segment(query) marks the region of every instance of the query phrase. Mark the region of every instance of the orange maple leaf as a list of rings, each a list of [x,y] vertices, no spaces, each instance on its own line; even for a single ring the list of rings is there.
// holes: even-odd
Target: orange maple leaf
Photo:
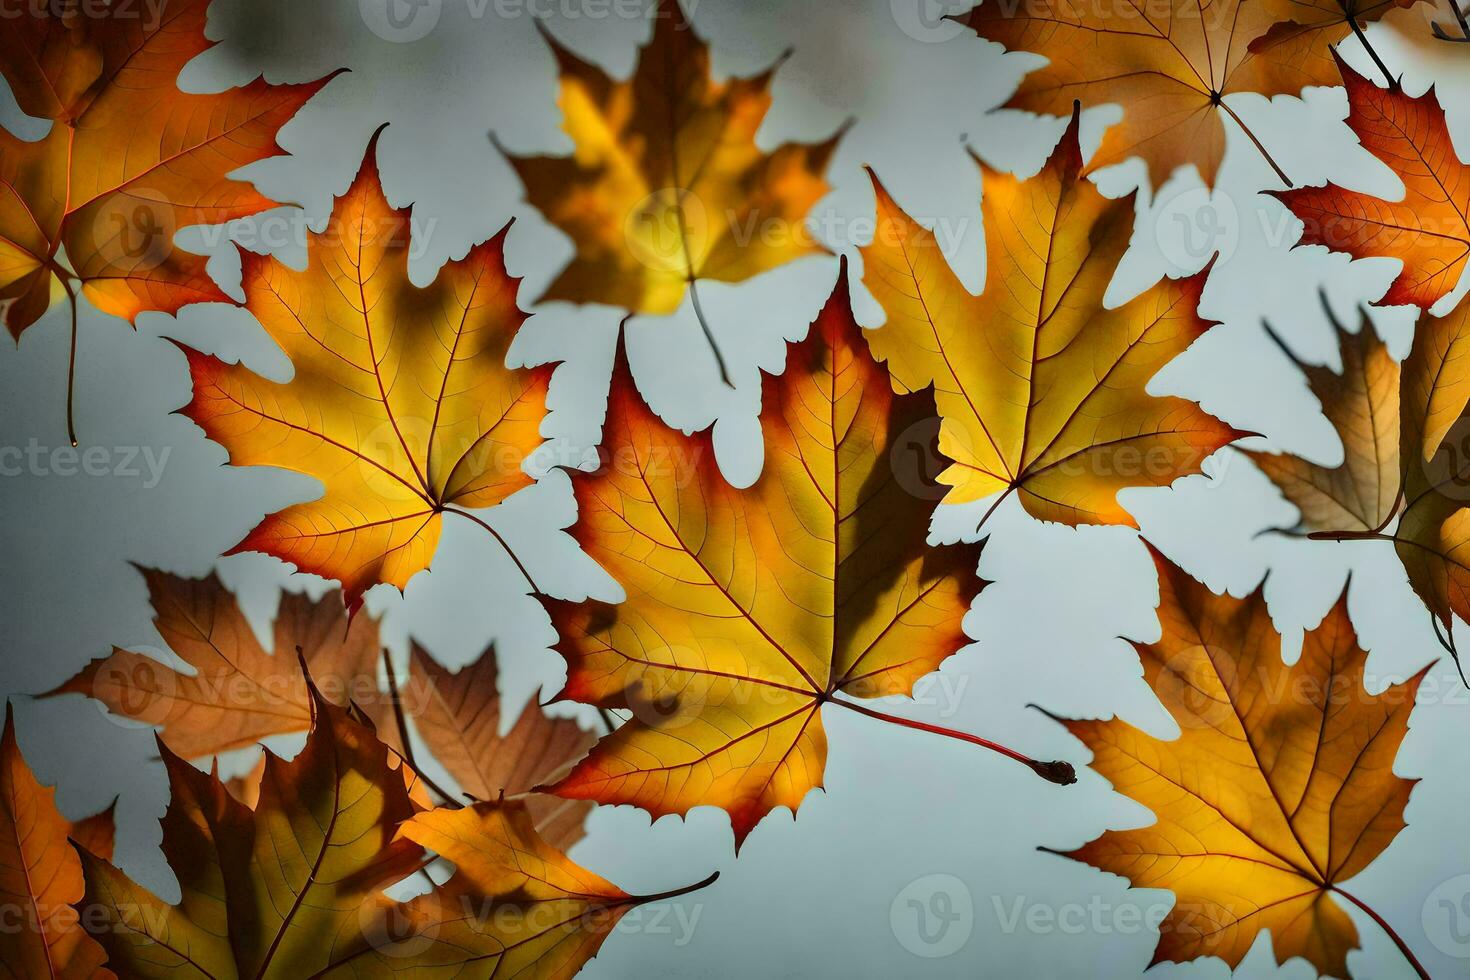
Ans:
[[[320,480],[325,495],[268,516],[229,553],[260,551],[342,584],[346,603],[355,612],[366,589],[383,582],[402,589],[413,575],[428,567],[439,540],[443,513],[455,513],[500,536],[465,508],[487,508],[532,482],[522,466],[538,446],[551,367],[517,370],[506,366],[507,351],[526,315],[516,306],[517,279],[506,274],[502,253],[508,228],[442,269],[432,285],[418,288],[409,281],[410,210],[391,208],[381,191],[375,159],[376,135],[356,180],[335,206],[327,229],[310,237],[307,269],[298,272],[277,260],[242,251],[245,304],[294,363],[293,379],[282,384],[186,347],[195,393],[183,412],[229,451],[231,464],[290,468]]]
[[[944,501],[957,504],[1017,492],[1026,511],[1038,519],[1072,524],[1134,524],[1117,500],[1117,491],[1130,486],[1167,486],[1180,476],[1199,471],[1204,458],[1242,434],[1182,398],[1151,396],[1145,389],[1155,373],[1211,327],[1196,311],[1209,269],[1185,280],[1164,280],[1115,310],[1104,307],[1105,294],[1131,238],[1135,213],[1132,195],[1110,201],[1083,176],[1076,110],[1070,126],[1041,172],[1026,181],[992,171],[982,163],[988,260],[986,289],[973,297],[948,264],[932,232],[912,220],[873,176],[878,218],[872,243],[863,249],[866,285],[887,313],[887,323],[868,335],[874,354],[887,365],[897,391],[915,391],[933,385],[940,418],[939,447],[954,463],[938,477],[950,489]]]
[[[90,662],[79,673],[42,697],[79,693],[98,699],[117,715],[159,727],[159,737],[178,755],[195,761],[256,744],[270,736],[308,730],[312,703],[300,663],[306,662],[316,683],[338,704],[379,702],[376,670],[380,646],[377,621],[363,615],[348,621],[339,593],[333,591],[317,601],[296,593],[283,593],[274,626],[274,653],[263,649],[233,596],[214,575],[190,580],[140,566],[154,612],[153,623],[170,651],[191,668],[187,674],[144,654],[120,649]]]
[[[74,335],[76,287],[101,311],[133,321],[145,310],[172,314],[191,302],[232,302],[206,274],[206,257],[186,253],[174,244],[174,232],[190,225],[219,224],[279,206],[230,174],[243,166],[282,153],[275,134],[332,76],[301,85],[270,85],[261,79],[221,93],[199,94],[179,91],[175,80],[188,62],[214,45],[205,36],[208,0],[174,0],[143,10],[140,4],[105,4],[79,12],[67,4],[6,2],[4,30],[0,32],[0,69],[23,112],[55,123],[45,138],[27,143],[0,127],[0,313],[15,340],[49,309],[57,282],[72,299]]]
[[[1405,185],[1402,200],[1391,201],[1332,185],[1273,192],[1305,225],[1300,244],[1320,245],[1361,258],[1380,256],[1401,259],[1403,268],[1379,303],[1389,305],[1412,304],[1426,309],[1455,288],[1470,257],[1470,169],[1457,158],[1443,114],[1432,87],[1419,97],[1410,97],[1398,86],[1381,89],[1337,59],[1350,104],[1347,120],[1363,147],[1388,166]]]
[[[11,711],[7,703],[0,745],[0,900],[7,910],[7,926],[0,930],[0,961],[8,974],[18,977],[45,977],[60,980],[91,980],[115,976],[103,967],[105,956],[101,947],[81,929],[74,905],[83,898],[82,866],[68,838],[112,850],[111,810],[75,824],[69,824],[54,805],[54,790],[41,786],[24,760],[17,743]]]
[[[928,392],[895,396],[851,315],[845,266],[835,291],[803,342],[790,348],[785,375],[764,381],[762,422],[767,438],[764,471],[749,491],[735,491],[719,475],[708,432],[687,438],[669,429],[638,399],[630,371],[619,352],[604,429],[605,463],[596,474],[572,478],[580,515],[572,532],[586,552],[623,585],[628,597],[620,604],[545,601],[568,663],[568,680],[559,697],[633,712],[633,719],[602,739],[583,762],[546,790],[568,798],[635,804],[658,816],[716,804],[730,814],[737,847],[766,813],[781,805],[796,811],[809,790],[821,786],[826,750],[820,710],[828,703],[920,728],[845,699],[904,694],[967,641],[960,622],[983,583],[974,576],[980,546],[926,549],[925,538],[936,495],[913,450],[927,447],[934,407]],[[1070,769],[1004,751],[1055,781],[1068,781]]]
[[[1237,968],[1262,930],[1270,930],[1277,963],[1304,956],[1320,974],[1347,978],[1346,955],[1358,946],[1357,930],[1337,900],[1368,907],[1340,887],[1370,864],[1404,828],[1404,808],[1415,782],[1391,771],[1424,673],[1373,696],[1364,687],[1367,654],[1359,647],[1343,594],[1319,627],[1306,633],[1298,663],[1287,667],[1260,588],[1243,600],[1214,594],[1155,552],[1160,581],[1161,640],[1137,645],[1147,682],[1182,730],[1177,739],[1160,740],[1120,720],[1063,722],[1094,754],[1092,768],[1111,781],[1117,791],[1154,811],[1155,822],[1135,829],[1110,831],[1067,856],[1128,878],[1135,887],[1171,889],[1178,898],[1162,924],[1153,964],[1215,956]]]
[[[1377,19],[1396,7],[1411,7],[1420,0],[1167,0],[1163,3],[1079,4],[1061,0],[988,0],[957,20],[1004,47],[1044,55],[1049,63],[1026,74],[1007,107],[1065,116],[1076,99],[1090,106],[1120,103],[1125,111],[1121,123],[1109,129],[1091,165],[1095,170],[1141,155],[1152,187],[1160,187],[1178,167],[1194,163],[1207,187],[1214,185],[1225,148],[1224,116],[1228,116],[1256,146],[1287,187],[1292,184],[1228,101],[1234,94],[1297,95],[1306,86],[1335,84],[1336,77],[1327,50],[1362,24]]]

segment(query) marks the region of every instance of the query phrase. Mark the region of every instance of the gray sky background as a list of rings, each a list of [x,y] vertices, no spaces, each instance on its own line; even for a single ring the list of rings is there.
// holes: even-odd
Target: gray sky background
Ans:
[[[722,879],[663,920],[636,918],[609,939],[585,977],[1136,977],[1148,963],[1157,936],[1138,919],[1162,914],[1171,897],[1044,853],[1150,817],[1089,772],[1073,788],[1050,787],[999,756],[842,712],[828,712],[826,791],[810,794],[797,821],[779,810],[756,830],[735,862],[727,817],[710,807],[656,823],[632,807],[599,808],[574,858],[633,892],[663,891],[721,869]],[[416,282],[516,217],[506,256],[527,308],[571,254],[569,242],[529,207],[486,133],[518,152],[563,152],[553,62],[532,26],[533,9],[564,43],[622,75],[650,30],[647,20],[594,15],[584,0],[443,0],[424,8],[439,19],[419,40],[382,38],[382,0],[215,0],[210,34],[223,42],[185,71],[184,87],[207,91],[250,80],[301,81],[348,66],[281,134],[289,155],[246,170],[268,195],[299,202],[317,227],[356,171],[369,134],[387,121],[379,155],[388,198],[416,208]],[[315,494],[313,481],[276,470],[223,468],[224,451],[174,411],[190,398],[186,366],[168,336],[282,379],[290,367],[248,313],[223,306],[192,306],[175,318],[145,314],[138,328],[84,309],[77,407],[82,446],[141,447],[165,462],[160,476],[28,474],[0,479],[0,592],[5,693],[45,691],[112,646],[158,651],[143,584],[129,560],[195,576],[217,567],[265,631],[280,587],[320,592],[325,585],[260,555],[216,560],[267,512]],[[991,109],[1004,102],[1029,60],[937,23],[918,0],[699,0],[692,14],[721,74],[750,74],[791,46],[795,53],[778,74],[761,144],[824,137],[849,116],[856,118],[828,172],[834,190],[815,210],[828,245],[854,260],[874,206],[862,165],[872,165],[908,211],[955,232],[945,252],[972,290],[985,283],[979,178],[965,146],[1002,168],[1032,173],[1051,149],[1062,123]],[[1134,531],[1036,524],[1010,501],[998,512],[980,570],[991,581],[965,623],[974,641],[922,688],[924,704],[890,709],[997,738],[1041,757],[1086,761],[1087,751],[1027,703],[1071,716],[1121,716],[1164,737],[1176,729],[1147,690],[1128,638],[1157,637],[1155,574]],[[1342,450],[1296,371],[1260,330],[1266,315],[1305,360],[1334,362],[1334,342],[1316,295],[1324,285],[1341,314],[1382,293],[1398,265],[1290,249],[1297,227],[1260,189],[1279,185],[1245,140],[1234,132],[1213,205],[1222,251],[1201,310],[1222,323],[1154,381],[1153,390],[1185,395],[1274,448],[1334,463]],[[1211,587],[1243,595],[1271,568],[1266,597],[1292,652],[1353,574],[1350,607],[1378,687],[1406,676],[1440,654],[1426,615],[1387,545],[1293,542],[1257,532],[1293,522],[1296,514],[1244,457],[1228,449],[1171,490],[1127,491],[1125,501],[1152,542]],[[715,428],[718,457],[731,480],[747,484],[760,469],[757,368],[775,371],[831,290],[836,259],[810,258],[737,286],[705,284],[702,297],[739,383],[723,389],[689,309],[629,325],[630,356],[641,389],[671,425]],[[1418,778],[1405,831],[1351,889],[1392,922],[1435,976],[1470,976],[1470,953],[1439,900],[1470,896],[1467,763],[1470,699],[1445,661],[1426,680],[1396,771]],[[411,634],[452,667],[497,641],[509,705],[558,686],[565,674],[547,618],[484,533],[451,521],[433,566],[402,595],[379,588],[367,603],[400,658]],[[28,759],[74,817],[119,800],[121,866],[168,897],[177,891],[156,847],[167,790],[149,732],[112,719],[80,697],[38,703],[16,698],[19,735]],[[512,353],[527,363],[558,360],[547,435],[584,448],[597,440],[618,310],[552,304],[537,309]],[[1298,183],[1338,182],[1394,196],[1397,180],[1355,144],[1341,89],[1311,89],[1305,99],[1241,97],[1234,103]],[[60,307],[0,357],[0,446],[62,447],[66,316]],[[559,531],[575,518],[566,476],[556,472],[487,515],[552,592],[617,598],[616,586]],[[1188,171],[1141,201],[1136,236],[1109,298],[1121,302],[1165,274],[1193,273],[1206,257],[1180,236],[1211,199]],[[1470,159],[1470,60],[1453,44],[1403,45],[1391,25],[1370,33],[1414,94],[1435,78],[1462,156]],[[1392,943],[1353,909],[1365,948],[1348,960],[1357,977],[1409,976]],[[941,890],[959,917],[935,945],[920,942],[909,898],[930,909]],[[1241,967],[1240,977],[1311,977],[1302,960],[1278,969],[1264,940]],[[1374,312],[1396,355],[1407,353],[1413,319],[1403,309]],[[934,540],[955,540],[975,524],[980,507],[942,509]],[[1164,979],[1225,977],[1223,963],[1213,959],[1151,972]],[[239,263],[228,243],[215,250],[211,271],[238,296]],[[23,118],[0,93],[0,122],[32,139],[47,125]],[[1103,174],[1104,191],[1124,194],[1143,174],[1136,162]],[[1087,114],[1083,142],[1093,146],[1112,109]],[[1425,18],[1411,11],[1389,19],[1406,33],[1427,33]],[[883,314],[859,286],[859,319],[878,327]],[[1365,71],[1369,62],[1349,41],[1344,55]],[[300,265],[299,242],[275,251]]]

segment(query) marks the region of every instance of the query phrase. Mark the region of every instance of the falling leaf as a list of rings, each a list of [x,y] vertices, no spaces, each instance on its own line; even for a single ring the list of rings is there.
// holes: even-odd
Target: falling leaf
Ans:
[[[1152,964],[1217,956],[1233,969],[1241,963],[1261,931],[1270,930],[1277,963],[1303,956],[1322,975],[1347,978],[1347,954],[1358,947],[1358,931],[1344,910],[1342,885],[1369,865],[1404,828],[1404,809],[1415,781],[1396,776],[1392,769],[1423,673],[1373,696],[1364,688],[1366,655],[1358,644],[1343,595],[1317,628],[1306,633],[1296,666],[1287,667],[1260,588],[1244,599],[1215,595],[1159,555],[1161,641],[1137,646],[1146,680],[1182,730],[1176,739],[1160,740],[1120,720],[1063,722],[1095,754],[1092,766],[1121,793],[1153,811],[1155,822],[1136,829],[1111,831],[1066,856],[1128,878],[1135,888],[1168,888],[1177,898],[1161,925]]]
[[[0,930],[0,961],[8,975],[27,978],[62,978],[80,980],[114,977],[104,968],[104,951],[81,929],[74,905],[83,898],[82,870],[75,851],[68,842],[68,834],[82,826],[82,836],[98,839],[87,831],[88,822],[70,826],[55,807],[53,789],[41,786],[24,760],[17,744],[10,708],[7,704],[0,748],[0,899],[7,911],[7,926]],[[92,818],[91,830],[99,830],[105,822]],[[110,848],[110,832],[104,840]]]
[[[209,0],[171,0],[143,8],[133,4],[105,4],[79,12],[67,4],[35,3],[8,5],[0,45],[0,69],[23,113],[54,122],[47,136],[29,143],[0,127],[0,315],[15,340],[45,313],[56,295],[69,294],[75,311],[76,286],[100,311],[133,321],[145,310],[172,314],[192,302],[232,302],[206,273],[206,257],[183,252],[174,242],[174,233],[188,226],[221,224],[278,206],[232,173],[248,164],[282,154],[275,135],[330,78],[299,85],[270,85],[260,78],[243,87],[209,95],[180,91],[175,83],[184,66],[214,45],[205,36]]]
[[[697,884],[658,895],[634,897],[574,863],[537,833],[530,811],[520,802],[508,800],[455,810],[441,809],[420,815],[404,824],[400,834],[453,863],[457,872],[446,884],[400,908],[399,917],[406,927],[395,945],[375,951],[377,963],[394,975],[433,968],[439,974],[477,978],[515,977],[527,980],[568,980],[590,960],[625,914],[646,903],[674,899],[711,883],[717,874]]]
[[[1385,164],[1404,184],[1403,198],[1393,201],[1330,184],[1274,193],[1305,225],[1300,244],[1321,245],[1360,258],[1377,257],[1398,258],[1403,268],[1380,302],[1387,305],[1413,304],[1426,309],[1455,288],[1470,256],[1470,168],[1459,161],[1433,87],[1417,98],[1408,96],[1399,86],[1383,90],[1338,59],[1350,109],[1346,120],[1366,150]]]
[[[475,662],[457,672],[447,671],[415,644],[410,663],[410,682],[404,700],[413,715],[416,730],[435,758],[457,782],[462,791],[481,801],[528,793],[536,785],[558,779],[571,764],[581,758],[597,739],[573,720],[549,717],[533,702],[526,705],[505,736],[500,735],[501,713],[494,648],[486,649]],[[525,800],[540,837],[556,848],[568,849],[585,834],[584,824],[592,805],[536,794]]]
[[[317,682],[337,704],[378,702],[377,660],[380,647],[376,620],[362,615],[349,621],[338,592],[315,601],[296,593],[283,593],[274,626],[273,653],[263,649],[234,597],[213,574],[203,579],[186,579],[140,566],[149,591],[155,626],[170,651],[190,668],[187,674],[146,655],[116,648],[110,656],[93,660],[78,674],[44,696],[78,693],[100,700],[116,715],[159,727],[161,739],[178,755],[196,760],[255,745],[268,736],[307,731],[311,717],[311,698],[295,652],[299,647]]]
[[[1123,121],[1108,130],[1091,166],[1096,170],[1141,155],[1152,187],[1158,188],[1181,166],[1194,163],[1207,187],[1214,186],[1226,144],[1224,116],[1228,116],[1260,150],[1287,186],[1291,184],[1229,102],[1235,94],[1298,95],[1304,87],[1334,85],[1337,79],[1327,49],[1351,33],[1349,15],[1361,23],[1376,20],[1395,7],[1411,7],[1419,0],[1372,0],[1341,5],[1331,0],[1205,0],[1167,0],[1163,3],[1081,4],[1057,0],[987,0],[957,20],[1007,49],[1044,55],[1049,63],[1028,73],[1007,106],[1039,113],[1068,115],[1077,99],[1086,105],[1121,104]]]
[[[1311,531],[1333,530],[1380,531],[1393,519],[1399,499],[1400,471],[1399,444],[1399,403],[1400,369],[1374,331],[1365,312],[1356,334],[1348,332],[1333,314],[1324,297],[1323,301],[1337,336],[1342,369],[1340,374],[1326,367],[1304,364],[1272,333],[1285,354],[1301,369],[1325,416],[1341,439],[1344,461],[1335,467],[1326,467],[1292,455],[1251,452],[1246,453],[1301,512],[1301,528]]]
[[[641,313],[666,314],[677,310],[691,281],[702,278],[736,283],[807,254],[827,251],[800,227],[810,208],[829,191],[822,175],[837,139],[818,144],[784,144],[768,154],[757,146],[755,136],[771,104],[771,70],[748,79],[711,80],[709,50],[694,31],[676,0],[659,0],[652,41],[641,52],[631,78],[618,82],[547,37],[562,76],[559,104],[575,151],[571,157],[508,157],[526,187],[530,203],[573,240],[577,254],[541,299],[608,304]],[[773,223],[779,225],[776,235],[762,230]]]
[[[1155,373],[1211,327],[1196,311],[1208,270],[1185,280],[1165,280],[1115,310],[1104,307],[1104,295],[1129,244],[1135,212],[1132,196],[1109,201],[1083,176],[1076,112],[1071,125],[1042,171],[1025,182],[982,166],[989,269],[986,289],[979,298],[970,294],[943,256],[934,235],[906,214],[873,174],[878,217],[872,244],[864,248],[865,283],[887,313],[887,323],[868,337],[875,356],[886,363],[898,391],[916,391],[932,384],[941,418],[939,450],[954,462],[938,479],[951,488],[944,501],[959,504],[1017,490],[1027,513],[1047,522],[1134,524],[1115,496],[1126,486],[1164,486],[1199,469],[1205,457],[1241,435],[1182,398],[1150,396],[1145,389]]]
[[[713,804],[728,810],[738,845],[765,814],[779,805],[795,811],[809,790],[820,786],[827,747],[819,713],[824,703],[909,693],[913,684],[966,642],[960,622],[982,583],[974,576],[979,546],[927,549],[924,540],[936,497],[914,454],[928,449],[934,403],[928,394],[894,395],[850,314],[845,271],[804,342],[790,349],[785,375],[764,381],[762,421],[766,436],[765,470],[749,491],[735,491],[719,475],[708,432],[688,438],[670,430],[640,402],[621,352],[614,373],[604,431],[605,463],[595,475],[573,477],[579,518],[572,532],[586,553],[622,584],[628,597],[622,604],[546,602],[568,664],[568,680],[559,697],[634,712],[631,720],[602,739],[587,758],[547,790],[568,798],[635,804],[659,816]]]
[[[380,891],[410,875],[422,862],[420,848],[396,835],[399,825],[414,814],[402,779],[390,768],[388,751],[372,733],[312,689],[315,721],[302,752],[289,762],[273,755],[266,762],[258,804],[253,810],[232,798],[217,777],[201,772],[160,744],[173,795],[163,821],[163,853],[178,880],[181,900],[171,906],[133,882],[103,858],[83,855],[87,886],[82,921],[107,951],[112,965],[127,977],[305,977],[340,968],[388,937],[390,910]]]
[[[381,190],[375,159],[376,137],[351,188],[337,201],[327,230],[310,237],[307,268],[299,272],[275,259],[242,252],[246,305],[291,359],[295,376],[283,384],[185,348],[194,382],[194,398],[183,411],[229,451],[232,465],[283,467],[314,477],[325,486],[324,496],[268,516],[230,552],[260,551],[342,584],[348,607],[356,611],[366,590],[381,581],[402,589],[413,575],[428,567],[438,542],[443,514],[492,506],[531,482],[522,465],[538,446],[551,367],[515,370],[506,366],[507,351],[525,317],[516,304],[517,279],[507,275],[502,258],[506,231],[444,267],[431,285],[419,289],[408,278],[412,220],[409,210],[392,209]]]
[[[686,18],[677,0],[658,0],[651,43],[641,50],[633,75],[621,83],[564,48],[543,30],[560,69],[563,127],[576,148],[571,156],[506,156],[525,186],[529,202],[571,239],[576,253],[540,300],[606,304],[643,314],[673,314],[691,290],[697,315],[728,383],[728,370],[698,301],[697,279],[737,283],[806,255],[828,252],[804,222],[811,207],[830,190],[822,175],[842,133],[818,144],[786,143],[766,153],[755,139],[772,101],[769,91],[774,68],[751,78],[710,79],[710,53]]]

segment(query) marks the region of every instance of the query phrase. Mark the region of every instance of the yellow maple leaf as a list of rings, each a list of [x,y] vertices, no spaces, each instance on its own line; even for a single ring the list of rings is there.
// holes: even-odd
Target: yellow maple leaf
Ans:
[[[183,412],[228,449],[232,465],[268,465],[296,470],[323,482],[325,495],[268,516],[230,552],[262,551],[341,584],[349,608],[357,610],[367,589],[380,582],[403,588],[414,574],[428,567],[439,539],[444,512],[466,515],[466,508],[488,508],[531,482],[522,465],[538,446],[551,368],[507,368],[506,353],[526,315],[516,306],[517,279],[506,274],[502,256],[506,230],[443,268],[433,283],[421,289],[408,280],[411,213],[390,207],[379,185],[373,138],[358,178],[335,206],[327,229],[309,239],[307,269],[298,272],[278,260],[242,251],[246,305],[291,359],[295,375],[283,384],[186,348],[195,394]]]
[[[1163,486],[1198,469],[1206,456],[1242,435],[1182,398],[1152,396],[1144,389],[1155,373],[1211,327],[1196,311],[1209,269],[1185,280],[1165,280],[1114,310],[1102,302],[1133,231],[1133,197],[1108,200],[1083,176],[1076,111],[1071,124],[1041,172],[1025,181],[982,167],[988,262],[986,289],[978,298],[968,292],[941,253],[934,235],[907,215],[873,175],[878,216],[872,244],[864,248],[865,283],[887,313],[887,323],[868,337],[874,354],[887,365],[897,391],[915,391],[933,384],[940,418],[940,449],[953,463],[938,479],[951,488],[944,502],[968,502],[1015,491],[1031,516],[1053,522],[1133,525],[1115,495],[1129,486]]]

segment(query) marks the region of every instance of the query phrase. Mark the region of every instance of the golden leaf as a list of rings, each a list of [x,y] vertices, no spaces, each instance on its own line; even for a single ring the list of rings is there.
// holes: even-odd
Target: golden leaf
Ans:
[[[431,285],[419,289],[408,280],[411,214],[390,207],[379,185],[373,139],[355,183],[336,204],[327,230],[310,238],[307,269],[299,272],[272,258],[242,252],[246,305],[292,360],[295,376],[283,384],[186,348],[195,394],[184,412],[229,451],[231,464],[279,466],[315,477],[326,487],[323,497],[268,516],[230,552],[261,551],[342,584],[348,607],[356,611],[366,590],[381,581],[403,589],[412,575],[428,567],[438,542],[443,513],[492,506],[531,482],[522,465],[539,444],[550,368],[510,369],[505,356],[525,316],[515,305],[516,279],[507,275],[502,258],[506,231],[445,266]]]
[[[1129,879],[1135,887],[1170,889],[1178,898],[1162,924],[1153,962],[1182,962],[1213,955],[1235,969],[1263,930],[1270,930],[1277,963],[1303,956],[1322,975],[1347,978],[1346,955],[1358,946],[1358,932],[1339,902],[1348,898],[1340,886],[1367,867],[1404,828],[1403,812],[1414,783],[1391,771],[1423,673],[1373,696],[1364,688],[1366,653],[1359,647],[1343,595],[1317,628],[1306,633],[1299,661],[1287,667],[1260,588],[1244,599],[1216,595],[1155,553],[1160,579],[1161,641],[1137,646],[1146,680],[1181,728],[1178,739],[1160,740],[1120,720],[1063,722],[1095,753],[1092,766],[1126,796],[1154,811],[1155,822],[1137,829],[1111,830],[1068,856]]]
[[[562,698],[633,711],[633,719],[608,735],[565,777],[546,789],[567,798],[636,804],[656,815],[683,813],[698,805],[721,805],[730,815],[737,846],[766,813],[781,805],[796,810],[810,789],[821,786],[826,749],[820,709],[829,702],[867,712],[838,694],[867,698],[909,693],[914,683],[966,642],[960,621],[983,583],[973,577],[979,546],[927,549],[924,538],[937,495],[914,457],[932,438],[933,400],[925,393],[895,396],[865,346],[847,300],[846,269],[804,342],[790,348],[785,375],[765,379],[762,421],[766,437],[765,470],[749,491],[735,491],[719,475],[708,432],[687,438],[670,430],[640,402],[621,352],[614,374],[604,432],[605,464],[595,475],[573,477],[580,517],[572,532],[587,553],[622,584],[628,597],[622,604],[546,602],[569,668]]]
[[[1067,523],[1134,524],[1115,497],[1126,486],[1162,486],[1199,469],[1204,458],[1241,434],[1180,397],[1154,397],[1144,390],[1154,374],[1210,327],[1195,311],[1209,270],[1182,281],[1165,280],[1117,309],[1104,308],[1103,298],[1130,240],[1134,215],[1133,197],[1107,200],[1083,176],[1075,112],[1071,125],[1041,172],[1025,182],[982,166],[989,270],[986,289],[979,298],[970,294],[947,263],[932,233],[908,217],[873,175],[879,217],[872,244],[864,248],[865,283],[887,313],[887,324],[869,335],[873,353],[887,365],[897,391],[916,391],[932,384],[941,419],[940,450],[954,462],[938,479],[951,488],[944,502],[959,504],[1017,490],[1025,510],[1037,519]]]
[[[748,79],[710,80],[708,49],[689,24],[677,0],[659,0],[652,42],[642,50],[632,77],[619,83],[548,38],[561,74],[560,108],[575,151],[571,157],[508,157],[526,187],[530,203],[572,239],[577,253],[541,299],[610,304],[638,313],[665,314],[675,311],[696,278],[736,283],[805,255],[827,251],[801,224],[810,209],[829,189],[821,176],[839,137],[817,144],[785,144],[768,153],[757,147],[755,136],[771,104],[771,70]]]

